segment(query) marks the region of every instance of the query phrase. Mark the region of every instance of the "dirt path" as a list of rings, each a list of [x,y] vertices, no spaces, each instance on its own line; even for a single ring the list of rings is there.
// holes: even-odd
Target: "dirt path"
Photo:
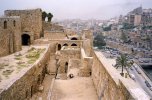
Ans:
[[[66,80],[55,80],[53,92],[53,94],[51,98],[51,100],[98,100],[98,99],[95,88],[94,87],[92,79],[89,77],[79,77],[75,78]]]

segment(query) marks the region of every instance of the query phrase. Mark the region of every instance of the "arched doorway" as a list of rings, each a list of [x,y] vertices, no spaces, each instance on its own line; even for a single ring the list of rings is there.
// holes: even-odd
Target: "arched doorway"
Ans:
[[[22,37],[22,45],[30,45],[30,36],[27,34],[23,34]]]
[[[66,62],[65,65],[65,73],[67,73],[68,69],[68,62]]]
[[[4,21],[4,29],[7,29],[7,21]]]
[[[70,39],[72,40],[79,40],[75,37],[74,37],[72,38]]]
[[[66,43],[62,46],[68,46],[68,44]]]
[[[78,45],[74,43],[70,46],[76,46]]]
[[[61,44],[58,44],[58,50],[61,50]]]

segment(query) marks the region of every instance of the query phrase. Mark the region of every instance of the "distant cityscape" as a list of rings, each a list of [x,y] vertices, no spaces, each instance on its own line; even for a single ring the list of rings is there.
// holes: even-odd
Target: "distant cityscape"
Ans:
[[[77,33],[80,34],[83,29],[91,29],[94,35],[94,37],[98,34],[103,34],[104,38],[105,36],[106,46],[110,46],[109,47],[118,49],[120,52],[127,53],[130,59],[135,59],[140,65],[144,66],[143,69],[146,66],[151,66],[152,64],[152,8],[146,9],[145,9],[140,6],[141,7],[138,7],[129,12],[125,12],[128,14],[124,15],[120,15],[119,17],[112,18],[108,20],[98,20],[94,19],[86,20],[77,19],[69,20],[58,21],[57,23],[63,26],[67,29],[71,29]]]

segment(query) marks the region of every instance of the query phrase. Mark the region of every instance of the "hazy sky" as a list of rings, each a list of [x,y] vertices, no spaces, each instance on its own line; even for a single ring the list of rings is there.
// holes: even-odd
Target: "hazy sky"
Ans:
[[[117,16],[121,14],[125,14],[131,10],[141,5],[144,7],[142,8],[152,8],[152,0],[0,0],[0,15],[3,15],[3,11],[7,9],[25,9],[38,8],[42,8],[42,10],[47,10],[45,11],[53,13],[54,17],[54,18],[61,19],[75,18],[88,19],[92,18],[101,19],[106,19]]]

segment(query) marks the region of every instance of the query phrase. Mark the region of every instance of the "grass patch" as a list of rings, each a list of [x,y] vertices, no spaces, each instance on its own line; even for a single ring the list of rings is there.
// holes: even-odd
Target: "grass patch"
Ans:
[[[36,60],[30,60],[26,63],[30,64],[33,64]]]
[[[1,63],[0,66],[0,70],[5,68],[3,67],[5,66],[4,63]]]
[[[17,62],[18,65],[17,68],[20,69],[23,67],[27,67],[26,66],[25,62],[21,61]]]
[[[9,66],[9,63],[0,63],[0,70],[5,68],[5,66]]]
[[[26,59],[27,57],[29,59],[27,63],[29,64],[33,64],[40,56],[41,53],[45,51],[45,47],[44,49],[39,49],[31,48],[31,49],[27,51],[30,52],[26,55]]]
[[[22,67],[26,67],[26,65],[25,64],[21,64],[18,66]]]
[[[5,72],[4,70],[2,74],[6,77],[11,74],[14,70],[5,70]]]
[[[13,59],[17,60],[21,60],[21,58],[20,57],[16,57]]]

